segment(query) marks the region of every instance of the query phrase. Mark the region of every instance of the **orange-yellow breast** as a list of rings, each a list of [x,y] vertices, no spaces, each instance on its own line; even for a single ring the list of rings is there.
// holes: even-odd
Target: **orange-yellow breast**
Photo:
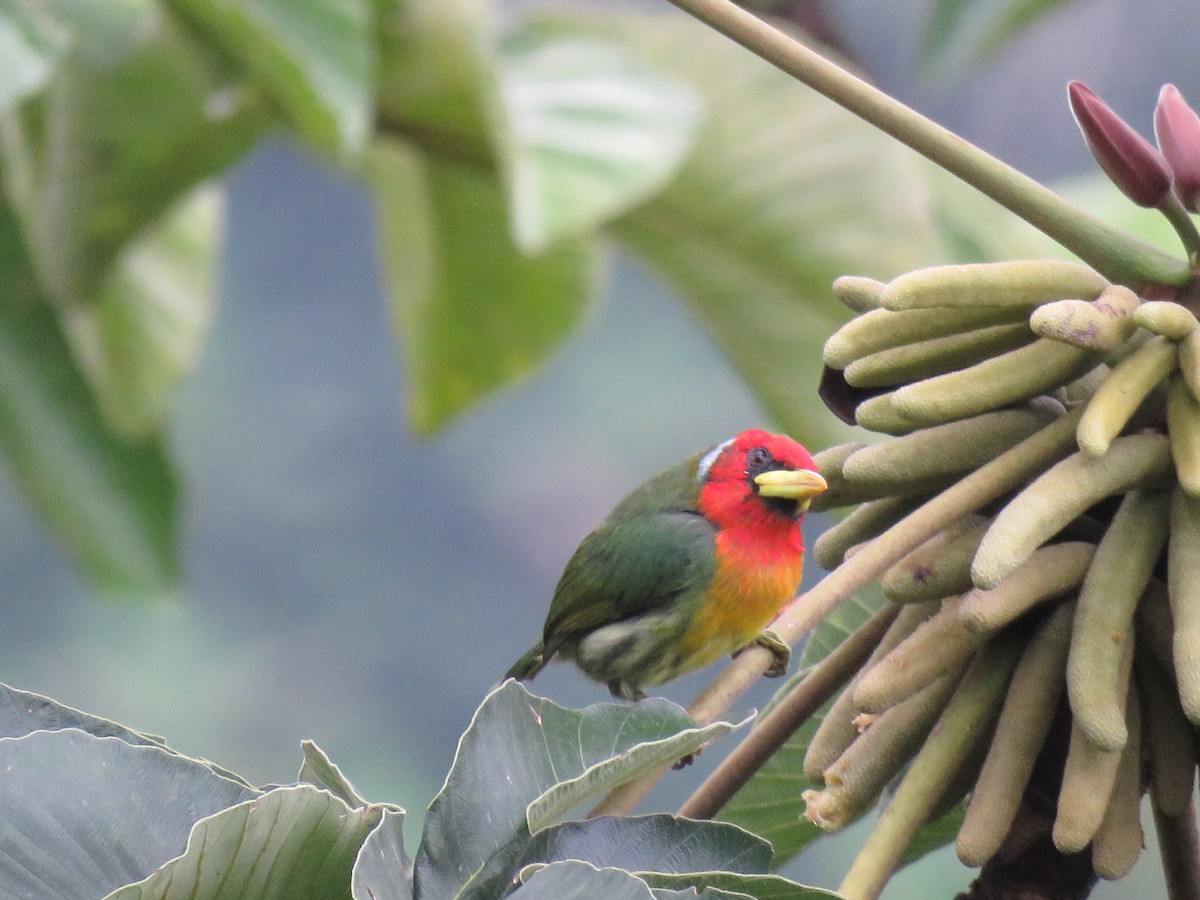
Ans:
[[[766,546],[753,542],[739,541],[736,535],[727,531],[718,534],[716,541],[717,568],[704,603],[697,611],[692,623],[684,634],[681,643],[685,656],[703,659],[694,664],[699,666],[744,647],[752,642],[792,598],[799,586],[803,563],[802,552],[791,546]]]

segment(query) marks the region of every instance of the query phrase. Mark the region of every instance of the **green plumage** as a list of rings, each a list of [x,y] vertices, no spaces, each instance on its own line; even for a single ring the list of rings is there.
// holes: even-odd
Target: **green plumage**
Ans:
[[[700,453],[650,479],[619,503],[602,525],[585,538],[568,563],[556,589],[540,643],[529,650],[507,673],[507,677],[531,678],[556,654],[573,659],[587,675],[608,684],[615,693],[633,698],[640,695],[637,685],[662,683],[677,674],[682,662],[670,656],[700,605],[715,570],[715,526],[698,513],[699,484],[696,476]]]

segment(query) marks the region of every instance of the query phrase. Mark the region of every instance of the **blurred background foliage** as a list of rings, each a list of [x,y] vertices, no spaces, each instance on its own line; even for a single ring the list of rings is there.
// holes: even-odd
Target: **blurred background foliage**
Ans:
[[[846,316],[827,289],[838,273],[887,277],[923,264],[1054,252],[1041,239],[836,108],[658,2],[489,4],[481,0],[127,0],[0,0],[0,451],[8,474],[0,494],[5,600],[2,680],[158,732],[259,782],[289,780],[298,739],[316,737],[370,797],[406,804],[415,830],[476,702],[537,630],[562,561],[619,496],[651,472],[744,427],[771,422],[817,448],[846,434],[814,397],[822,342]],[[1187,44],[1200,19],[1190,0],[1145,6],[1132,0],[923,0],[893,4],[759,0],[755,7],[811,29],[894,94],[1037,177],[1063,179],[1088,165],[1063,100],[1066,79],[1083,78],[1147,131],[1154,96],[1164,80],[1200,95]],[[856,834],[803,853],[787,874],[816,884],[836,884]],[[897,880],[888,896],[968,877],[944,850]],[[537,686],[566,704],[604,699],[568,667],[554,667]],[[1144,232],[1143,222],[1092,183],[1070,187],[1090,208]],[[666,807],[714,762],[703,756],[695,772],[659,789]],[[704,672],[663,691],[683,703],[709,678]]]

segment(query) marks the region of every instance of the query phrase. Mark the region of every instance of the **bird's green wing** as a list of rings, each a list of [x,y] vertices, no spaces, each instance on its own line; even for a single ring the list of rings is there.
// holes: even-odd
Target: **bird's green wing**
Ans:
[[[543,634],[548,653],[564,641],[582,635],[604,625],[657,609],[686,593],[699,591],[709,584],[715,570],[715,528],[700,514],[685,512],[662,512],[607,521],[583,541],[567,565],[556,589]]]

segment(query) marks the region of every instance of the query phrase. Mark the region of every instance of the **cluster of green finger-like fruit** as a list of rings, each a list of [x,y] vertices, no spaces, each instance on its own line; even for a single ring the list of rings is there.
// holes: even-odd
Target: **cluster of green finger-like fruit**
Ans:
[[[1166,816],[1183,816],[1192,803],[1200,704],[1200,328],[1194,315],[1176,301],[1148,300],[1078,264],[1054,260],[926,268],[883,283],[856,277],[839,278],[834,292],[859,314],[826,343],[825,362],[864,397],[853,412],[859,425],[892,436],[879,443],[835,446],[816,457],[830,487],[813,508],[858,507],[818,539],[812,553],[823,567],[834,568],[875,541],[900,537],[911,514],[970,475],[983,485],[971,510],[891,563],[879,578],[893,621],[872,655],[829,709],[807,751],[805,774],[824,787],[807,793],[809,819],[834,830],[866,811],[903,767],[941,767],[941,810],[970,796],[956,846],[964,863],[982,865],[1000,849],[1052,728],[1070,729],[1053,830],[1054,844],[1065,854],[1091,848],[1094,871],[1112,879],[1127,873],[1143,847],[1139,812],[1144,758],[1154,804]],[[987,475],[994,460],[1019,452],[1041,454],[1017,486],[1003,480],[988,494]],[[966,737],[941,754],[931,737],[951,719]]]

